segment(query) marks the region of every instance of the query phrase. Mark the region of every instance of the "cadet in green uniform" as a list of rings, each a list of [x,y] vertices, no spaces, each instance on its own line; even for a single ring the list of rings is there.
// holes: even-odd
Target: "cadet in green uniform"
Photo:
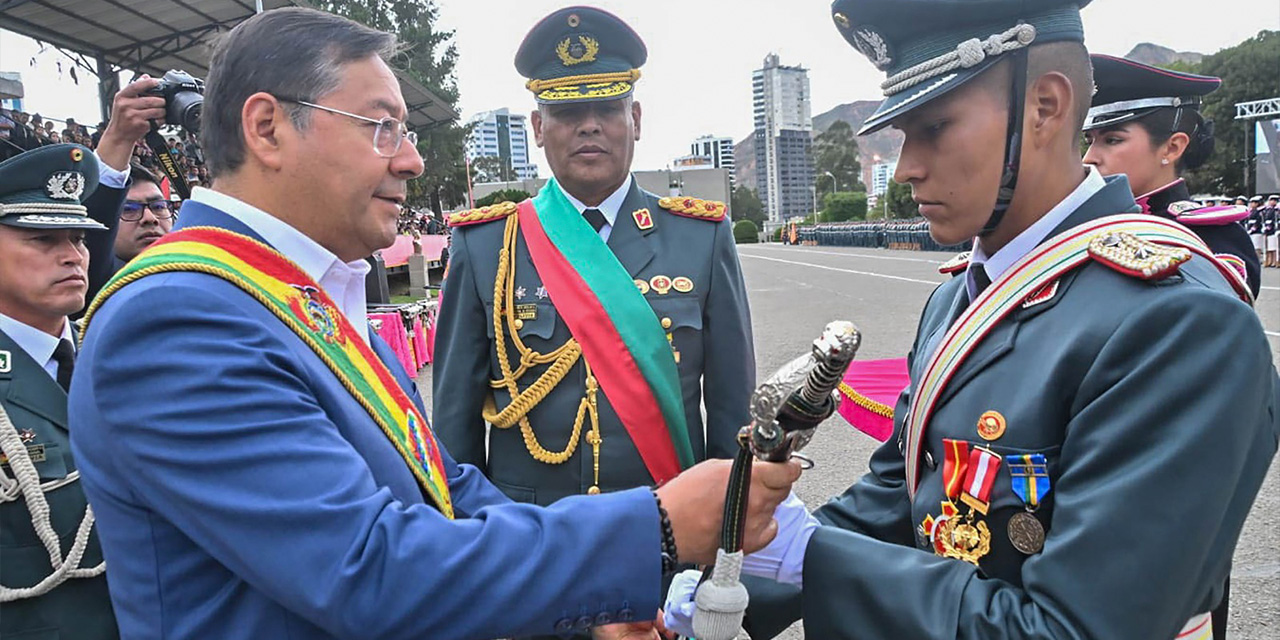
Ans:
[[[433,374],[434,424],[447,449],[460,462],[477,465],[512,499],[545,505],[570,495],[611,491],[663,482],[685,465],[704,458],[730,458],[736,450],[735,434],[746,422],[755,369],[747,296],[724,204],[691,198],[661,198],[642,189],[629,172],[634,146],[641,133],[642,111],[631,95],[647,53],[639,36],[617,17],[595,8],[571,7],[554,12],[535,25],[520,46],[515,60],[538,104],[530,122],[555,176],[535,198],[520,204],[506,203],[453,215],[450,272],[442,293]]]
[[[89,250],[85,247],[85,231],[107,229],[87,216],[83,202],[98,185],[98,160],[84,146],[64,144],[31,150],[0,164],[0,477],[0,637],[101,639],[118,637],[104,573],[105,567],[93,521],[70,449],[67,414],[67,395],[75,354],[74,328],[67,316],[84,308]]]
[[[803,616],[806,636],[831,640],[1072,638],[1165,640],[1211,636],[1210,611],[1218,604],[1241,530],[1273,458],[1280,435],[1280,381],[1246,284],[1194,234],[1178,223],[1139,212],[1126,177],[1106,177],[1081,163],[1080,134],[1093,85],[1078,0],[836,0],[832,17],[842,36],[886,73],[884,102],[864,123],[863,134],[891,125],[905,133],[894,179],[910,184],[933,238],[944,246],[978,236],[966,266],[934,292],[924,309],[908,360],[910,383],[895,406],[895,435],[873,454],[866,476],[809,518],[783,503],[777,539],[743,568],[802,587],[790,600],[752,592],[749,632],[762,640]]]

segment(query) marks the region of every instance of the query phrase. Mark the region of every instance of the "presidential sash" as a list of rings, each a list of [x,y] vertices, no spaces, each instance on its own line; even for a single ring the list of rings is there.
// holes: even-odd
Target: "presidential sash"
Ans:
[[[577,342],[592,371],[634,443],[648,471],[657,483],[665,483],[694,462],[678,373],[672,350],[658,319],[624,267],[551,179],[536,197],[519,204],[517,216],[531,258],[553,303]]]
[[[439,445],[429,425],[391,373],[319,284],[283,255],[268,246],[246,236],[214,227],[193,227],[165,235],[117,273],[94,300],[85,316],[84,331],[87,335],[93,315],[108,298],[133,281],[155,273],[174,272],[206,273],[230,282],[261,303],[305,342],[376,422],[404,460],[423,491],[445,516],[453,519],[453,508]]]
[[[1161,245],[1184,248],[1209,260],[1247,303],[1252,303],[1252,297],[1236,270],[1218,259],[1198,237],[1181,225],[1152,216],[1137,214],[1123,214],[1097,219],[1066,230],[1038,247],[1018,261],[981,293],[946,332],[932,354],[915,391],[903,431],[906,481],[909,494],[913,500],[918,487],[925,432],[943,390],[965,360],[997,324],[1026,301],[1067,273],[1092,259],[1089,249],[1090,242],[1104,233],[1124,233]]]

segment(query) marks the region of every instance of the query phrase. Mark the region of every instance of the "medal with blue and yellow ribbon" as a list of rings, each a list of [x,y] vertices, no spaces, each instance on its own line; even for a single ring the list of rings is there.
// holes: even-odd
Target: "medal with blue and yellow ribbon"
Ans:
[[[1043,525],[1034,514],[1049,492],[1051,487],[1046,458],[1042,453],[1009,455],[1005,456],[1012,478],[1012,490],[1023,502],[1026,509],[1010,518],[1007,528],[1008,537],[1012,545],[1019,551],[1028,555],[1036,554],[1044,548],[1045,532]]]

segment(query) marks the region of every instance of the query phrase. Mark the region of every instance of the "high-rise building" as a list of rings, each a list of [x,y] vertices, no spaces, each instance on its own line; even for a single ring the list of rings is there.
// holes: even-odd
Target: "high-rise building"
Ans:
[[[466,143],[466,153],[468,160],[474,163],[477,159],[489,157],[501,158],[503,162],[498,175],[490,177],[502,181],[529,179],[537,177],[537,166],[530,163],[526,116],[518,114],[511,114],[507,108],[479,113],[471,119],[473,127]]]
[[[871,194],[876,195],[885,195],[896,170],[896,161],[891,162],[877,163],[872,166],[871,175]]]
[[[735,169],[734,146],[733,139],[728,137],[718,137],[710,135],[704,135],[695,140],[690,147],[690,156],[703,156],[711,158],[711,167],[727,169],[732,183]]]
[[[765,57],[763,67],[753,72],[754,141],[756,149],[756,174],[759,193],[770,221],[780,223],[793,217],[810,215],[814,209],[814,171],[811,153],[811,136],[812,128],[810,86],[806,68],[781,65],[777,53]]]

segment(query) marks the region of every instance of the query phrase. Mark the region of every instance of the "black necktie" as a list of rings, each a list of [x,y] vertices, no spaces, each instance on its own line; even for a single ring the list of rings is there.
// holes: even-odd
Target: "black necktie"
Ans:
[[[58,344],[53,354],[53,359],[57,362],[58,366],[56,379],[58,383],[64,390],[68,391],[71,381],[74,368],[75,352],[71,341],[67,339],[62,339]]]
[[[584,217],[597,233],[608,223],[600,210],[597,209],[587,208],[583,213]]]
[[[982,264],[974,264],[969,267],[975,286],[975,291],[974,300],[992,283],[986,272]]]

